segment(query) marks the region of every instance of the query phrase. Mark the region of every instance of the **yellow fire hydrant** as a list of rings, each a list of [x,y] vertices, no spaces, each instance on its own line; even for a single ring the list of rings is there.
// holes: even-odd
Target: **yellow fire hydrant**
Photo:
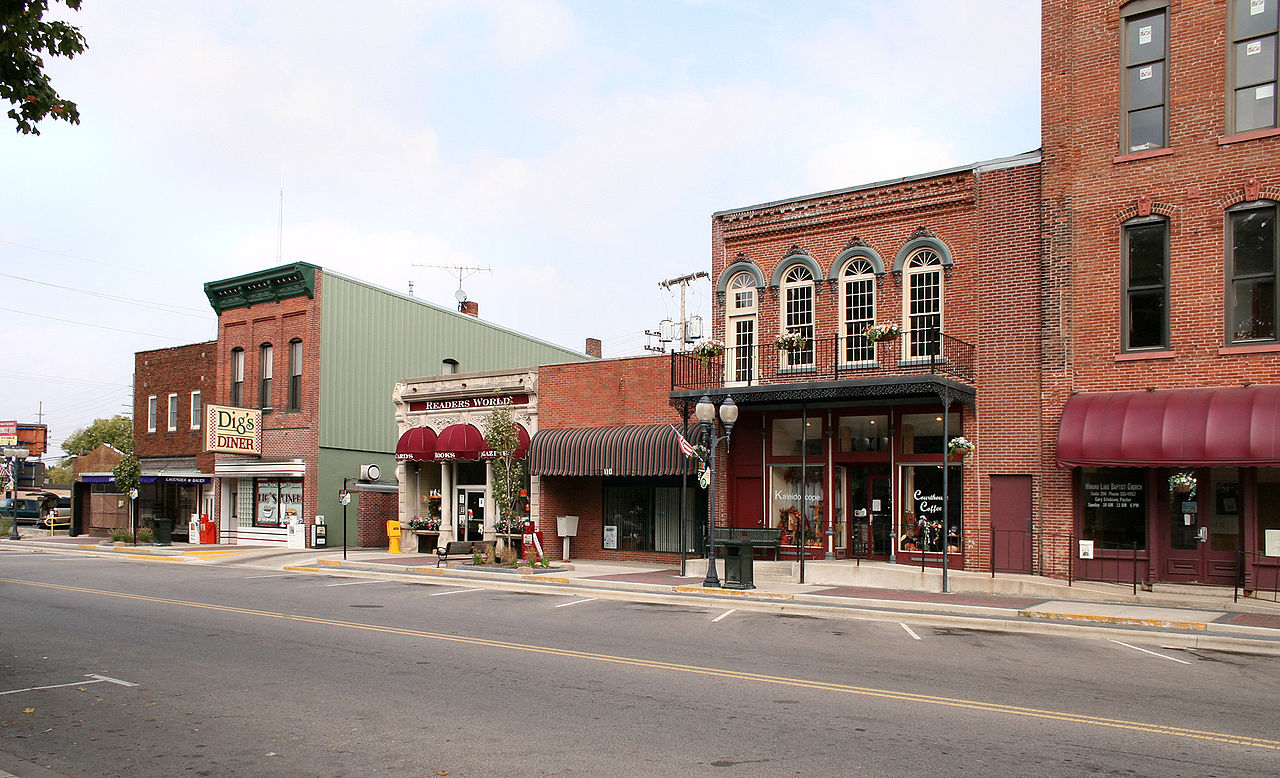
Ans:
[[[389,540],[389,553],[394,554],[400,554],[401,550],[400,546],[401,530],[399,520],[387,520],[386,529]]]

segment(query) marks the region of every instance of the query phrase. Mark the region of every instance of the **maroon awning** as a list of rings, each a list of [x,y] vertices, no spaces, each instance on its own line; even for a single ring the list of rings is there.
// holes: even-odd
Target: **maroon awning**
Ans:
[[[438,461],[464,460],[471,461],[476,461],[480,459],[481,452],[489,449],[480,431],[471,424],[456,424],[447,427],[439,433],[436,443],[434,459]]]
[[[1280,386],[1258,386],[1079,394],[1071,397],[1063,410],[1057,445],[1058,466],[1280,466]]]
[[[518,441],[518,445],[516,449],[513,453],[513,458],[522,459],[527,455],[530,445],[530,437],[527,431],[521,424],[513,423],[516,433]],[[486,442],[484,448],[481,452],[481,457],[486,459],[495,458],[499,455],[491,449]]]
[[[401,436],[397,444],[395,458],[400,461],[432,461],[435,452],[437,437],[434,431],[426,427],[416,427],[408,430]]]

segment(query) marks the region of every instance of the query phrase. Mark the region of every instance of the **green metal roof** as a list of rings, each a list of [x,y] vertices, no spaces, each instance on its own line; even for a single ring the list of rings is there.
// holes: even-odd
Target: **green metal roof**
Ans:
[[[204,290],[211,305],[219,315],[226,310],[301,296],[314,297],[316,265],[298,262],[233,278],[205,283]]]

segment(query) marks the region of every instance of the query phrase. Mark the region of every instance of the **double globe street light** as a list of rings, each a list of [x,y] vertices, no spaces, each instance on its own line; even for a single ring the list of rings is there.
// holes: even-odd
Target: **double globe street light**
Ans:
[[[715,420],[717,413],[716,404],[705,394],[697,403],[694,410],[699,423],[701,437],[709,452],[708,473],[708,505],[707,534],[708,564],[703,586],[709,588],[720,588],[720,582],[716,570],[714,538],[715,510],[716,455],[719,444],[724,441],[728,452],[733,429],[738,417],[738,408],[731,396],[727,396],[719,407],[719,417],[726,433],[722,436],[716,436]]]

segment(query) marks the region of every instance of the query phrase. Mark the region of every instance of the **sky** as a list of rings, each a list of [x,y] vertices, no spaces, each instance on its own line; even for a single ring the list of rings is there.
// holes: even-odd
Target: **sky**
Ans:
[[[50,15],[79,25],[90,48],[72,60],[45,58],[55,89],[79,105],[81,124],[45,121],[38,136],[17,134],[6,117],[0,128],[0,419],[47,423],[55,461],[59,443],[94,420],[131,411],[133,353],[217,338],[216,318],[203,293],[203,283],[301,260],[395,291],[454,309],[459,281],[485,320],[579,351],[588,337],[601,339],[605,358],[641,354],[662,319],[679,319],[680,294],[658,287],[662,280],[709,269],[711,215],[717,211],[937,170],[1037,149],[1039,134],[1039,4],[1028,0],[865,0],[782,2],[775,0],[305,0],[86,0],[80,13],[56,5]],[[702,279],[687,288],[688,311],[710,321],[712,286]]]

